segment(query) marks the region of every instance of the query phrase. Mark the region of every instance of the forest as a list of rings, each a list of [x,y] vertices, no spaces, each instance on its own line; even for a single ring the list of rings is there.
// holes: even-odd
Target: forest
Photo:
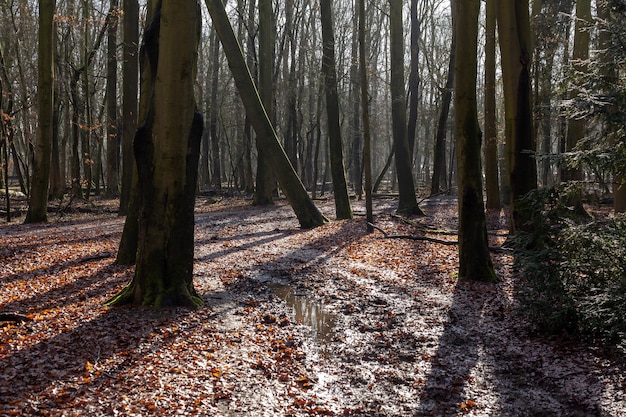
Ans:
[[[392,0],[312,1],[230,0],[0,0],[0,415],[6,415],[445,416],[626,416],[626,111],[626,2],[622,0]]]

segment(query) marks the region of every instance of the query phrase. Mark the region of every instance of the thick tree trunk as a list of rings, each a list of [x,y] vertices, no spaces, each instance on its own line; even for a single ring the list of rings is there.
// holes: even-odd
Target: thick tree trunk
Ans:
[[[39,0],[39,19],[38,92],[39,123],[35,153],[34,166],[29,205],[25,221],[27,223],[46,222],[51,158],[51,148],[53,131],[54,93],[54,53],[55,49],[54,22],[55,0]]]
[[[196,0],[164,0],[145,35],[147,52],[152,72],[155,76],[152,80],[152,100],[146,121],[137,131],[134,145],[139,177],[140,205],[138,253],[134,278],[130,285],[113,299],[112,303],[130,302],[141,305],[158,307],[172,305],[195,306],[202,303],[193,286],[194,206],[200,143],[203,129],[201,115],[195,108],[193,89],[195,74],[197,48],[200,36],[200,9]]]
[[[489,251],[487,236],[486,220],[483,203],[481,159],[481,135],[477,115],[477,100],[476,96],[478,19],[481,0],[456,0],[454,4],[455,29],[457,33],[456,58],[455,72],[457,81],[454,101],[456,112],[455,126],[457,141],[457,178],[459,189],[458,203],[459,209],[459,278],[468,280],[489,281],[497,281]]]
[[[526,225],[527,220],[520,213],[516,205],[519,198],[537,187],[536,163],[534,155],[536,149],[532,115],[530,67],[532,59],[531,35],[528,0],[499,0],[497,11],[497,22],[501,56],[505,104],[505,122],[511,210],[511,232],[515,233],[518,229],[523,229]]]
[[[495,34],[496,28],[496,0],[486,0],[486,6],[485,53],[484,122],[485,136],[484,149],[485,171],[486,195],[486,207],[489,209],[500,209],[498,162],[498,149],[497,126],[496,103],[496,38]]]
[[[396,168],[399,192],[398,212],[406,214],[414,214],[423,215],[416,198],[410,150],[409,146],[407,129],[406,98],[404,74],[404,44],[402,10],[402,0],[390,0],[390,24],[391,74],[392,116],[392,126],[394,142]]]
[[[332,12],[332,5],[330,0],[320,0],[320,10],[323,44],[322,71],[324,75],[326,100],[328,135],[330,151],[330,162],[337,219],[352,219],[352,213],[347,188],[343,155],[343,147],[341,133],[339,99],[337,88],[337,79],[334,49],[335,45]]]
[[[280,184],[302,227],[307,228],[320,226],[328,221],[315,206],[312,201],[281,146],[275,131],[266,112],[246,63],[240,46],[237,41],[223,4],[220,0],[206,0],[206,4],[223,46],[236,85],[249,118],[257,134],[257,140],[260,146],[264,148]]]

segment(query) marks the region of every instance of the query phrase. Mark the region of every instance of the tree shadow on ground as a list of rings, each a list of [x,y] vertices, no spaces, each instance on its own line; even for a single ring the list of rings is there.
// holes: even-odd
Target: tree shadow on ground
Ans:
[[[540,341],[525,340],[507,328],[506,319],[496,290],[489,284],[459,281],[456,286],[447,321],[440,337],[436,353],[431,359],[431,367],[419,397],[418,416],[446,416],[470,413],[474,409],[482,415],[499,415],[527,417],[556,417],[566,415],[576,417],[606,416],[601,410],[600,399],[603,384],[568,359],[561,359],[562,363],[553,363],[558,360],[551,353],[551,346]],[[568,380],[567,376],[578,380]]]

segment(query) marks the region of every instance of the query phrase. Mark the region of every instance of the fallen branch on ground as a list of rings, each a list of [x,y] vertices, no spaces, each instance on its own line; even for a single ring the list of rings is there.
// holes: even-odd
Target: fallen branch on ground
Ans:
[[[14,313],[0,313],[0,322],[15,322],[32,321],[31,319],[26,316],[20,314]]]
[[[387,239],[405,239],[421,241],[426,241],[450,246],[453,245],[458,245],[458,241],[451,241],[438,239],[425,236],[405,235],[391,235],[381,228],[374,225],[368,222],[369,225],[383,234],[383,237]],[[500,246],[489,246],[489,250],[492,252],[499,253],[510,252],[510,249],[504,248]]]

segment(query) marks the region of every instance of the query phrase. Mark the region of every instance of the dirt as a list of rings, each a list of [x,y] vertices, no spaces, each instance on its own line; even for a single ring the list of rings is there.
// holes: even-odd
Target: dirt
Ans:
[[[114,265],[114,256],[123,223],[103,201],[85,208],[86,213],[65,214],[44,225],[0,225],[0,311],[26,314],[32,322],[0,325],[0,415],[103,415],[346,416],[626,416],[626,367],[622,358],[576,341],[534,335],[518,304],[515,290],[524,281],[513,272],[511,256],[505,252],[492,254],[500,281],[497,285],[458,281],[456,247],[425,241],[383,238],[382,232],[366,233],[363,203],[354,200],[355,220],[337,221],[313,230],[300,230],[294,214],[283,201],[267,208],[252,207],[249,201],[233,198],[198,198],[194,282],[206,305],[196,310],[178,309],[105,308],[104,301],[119,291],[132,275],[132,268]],[[426,216],[403,219],[394,214],[395,199],[375,200],[376,225],[390,234],[427,236],[455,241],[456,201],[447,196],[422,202]],[[500,246],[506,238],[506,212],[489,211],[490,245]],[[335,214],[332,201],[316,202],[329,219]]]

